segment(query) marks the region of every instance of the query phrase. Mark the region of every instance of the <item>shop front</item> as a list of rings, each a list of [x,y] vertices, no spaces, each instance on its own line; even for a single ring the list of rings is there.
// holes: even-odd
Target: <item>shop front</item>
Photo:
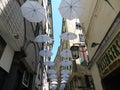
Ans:
[[[105,50],[103,54],[102,54],[97,62],[97,64],[101,78],[102,83],[103,87],[104,90],[120,90],[120,84],[119,86],[120,80],[120,31],[115,37],[113,40]]]

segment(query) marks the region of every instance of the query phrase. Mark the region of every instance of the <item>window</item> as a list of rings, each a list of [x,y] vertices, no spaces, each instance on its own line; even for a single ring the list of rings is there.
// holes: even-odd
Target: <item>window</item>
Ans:
[[[6,43],[2,37],[0,35],[0,59],[1,57],[3,52],[6,45]]]
[[[79,38],[80,42],[85,42],[85,39],[83,34],[79,34]]]
[[[81,26],[79,22],[76,22],[76,29],[81,29]]]

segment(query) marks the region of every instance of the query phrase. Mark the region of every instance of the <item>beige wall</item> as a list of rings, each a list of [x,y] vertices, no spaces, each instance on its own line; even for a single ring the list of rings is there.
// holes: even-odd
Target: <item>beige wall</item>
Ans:
[[[86,39],[88,46],[89,58],[91,61],[93,57],[98,47],[99,46],[97,46],[93,48],[91,48],[91,46],[92,42],[101,43],[101,42],[105,36],[112,24],[117,15],[120,10],[120,1],[118,0],[108,0],[111,4],[113,7],[113,8],[106,2],[104,1],[106,0],[97,0],[100,2],[96,2],[98,3],[94,5],[97,5],[93,13],[91,14],[94,16],[92,16],[88,27],[86,26],[85,27],[86,30],[87,28],[86,32],[87,30],[86,35]],[[101,79],[98,71],[98,67],[97,67],[96,63],[93,63],[92,67],[90,69],[91,72],[93,77],[94,83],[96,90],[103,90],[101,82]],[[96,58],[98,59],[100,54],[101,54],[100,52],[99,54]],[[110,41],[109,42],[105,45],[109,45]],[[89,21],[89,17],[87,20]],[[86,23],[87,23],[88,22],[83,22]],[[84,24],[86,25],[87,25],[88,24]],[[93,1],[95,0],[91,0]],[[113,37],[112,35],[111,37]]]

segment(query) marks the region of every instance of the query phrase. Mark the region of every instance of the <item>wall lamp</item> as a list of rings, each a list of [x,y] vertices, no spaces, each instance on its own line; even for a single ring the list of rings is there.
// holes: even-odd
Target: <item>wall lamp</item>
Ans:
[[[92,48],[97,46],[98,44],[99,46],[99,43],[93,42],[91,45]]]

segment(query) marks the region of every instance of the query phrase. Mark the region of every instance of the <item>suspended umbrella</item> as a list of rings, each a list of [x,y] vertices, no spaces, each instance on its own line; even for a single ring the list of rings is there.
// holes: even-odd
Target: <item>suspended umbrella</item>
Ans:
[[[35,39],[34,41],[40,43],[38,42],[43,42],[52,41],[52,40],[49,36],[45,35],[38,35]]]
[[[72,40],[77,38],[77,35],[73,33],[69,32],[66,32],[60,35],[60,37],[61,39],[66,40]]]
[[[28,21],[33,22],[38,22],[42,21],[45,17],[45,11],[44,7],[42,7],[38,1],[31,1],[27,0],[21,7],[21,10],[24,18],[25,17]]]
[[[62,83],[67,83],[67,81],[66,80],[62,80],[61,83],[64,84]]]
[[[71,72],[69,70],[65,69],[66,70],[62,70],[61,73],[62,74],[69,74]]]
[[[55,74],[57,72],[55,70],[51,69],[46,71],[48,72],[46,73],[51,74]]]
[[[71,51],[67,49],[63,50],[61,53],[60,51],[60,56],[66,58],[72,57]]]
[[[51,79],[51,81],[59,81],[56,79]]]
[[[64,74],[60,76],[63,78],[68,78],[70,76],[68,74]]]
[[[52,52],[47,50],[42,50],[39,52],[39,56],[40,55],[44,57],[51,57],[52,56]]]
[[[45,61],[43,64],[47,66],[54,66],[55,64],[51,61]]]
[[[72,62],[68,60],[64,60],[61,62],[61,66],[69,66],[73,63]]]
[[[60,13],[63,18],[70,19],[70,20],[73,19],[79,18],[83,10],[83,6],[81,0],[61,0],[61,2],[59,8]]]
[[[52,76],[51,74],[49,78],[54,79],[58,78],[57,77],[57,75],[53,74]]]
[[[61,81],[67,81],[69,79],[67,78],[62,78]]]
[[[58,84],[58,82],[54,81],[52,81],[51,84]]]
[[[57,86],[56,84],[52,84],[51,86],[52,90],[56,90]]]

